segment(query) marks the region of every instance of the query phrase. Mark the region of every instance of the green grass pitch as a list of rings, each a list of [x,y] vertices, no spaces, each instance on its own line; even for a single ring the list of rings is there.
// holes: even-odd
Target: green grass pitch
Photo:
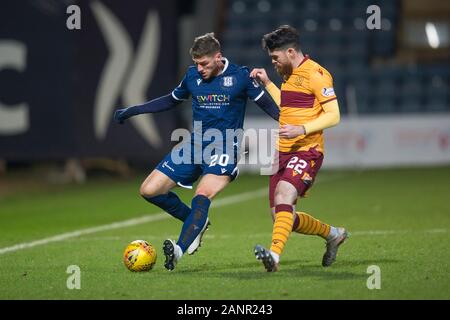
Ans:
[[[267,196],[262,189],[267,188],[268,178],[260,176],[242,176],[214,200],[218,204],[210,210],[211,228],[205,235],[203,245],[195,255],[184,257],[171,273],[163,268],[162,242],[168,237],[176,238],[182,224],[170,217],[138,224],[62,238],[35,243],[33,247],[23,248],[15,246],[63,234],[160,213],[157,208],[145,202],[138,194],[139,185],[144,176],[129,180],[117,180],[110,178],[99,178],[80,186],[43,186],[26,188],[4,193],[0,198],[0,299],[227,299],[450,299],[450,246],[449,237],[450,215],[450,167],[355,171],[321,171],[308,197],[299,201],[298,208],[330,224],[346,227],[351,234],[349,240],[341,246],[337,261],[329,268],[321,267],[321,258],[324,252],[324,242],[320,237],[292,234],[282,256],[280,272],[268,274],[253,254],[254,244],[270,245],[272,227]],[[158,252],[157,263],[152,271],[145,273],[133,273],[124,268],[121,254],[128,243],[136,239],[145,239],[155,246]],[[81,289],[69,290],[66,285],[69,275],[66,270],[69,265],[78,265],[81,271]],[[372,265],[380,266],[381,274],[381,289],[369,290],[367,268]],[[189,203],[193,191],[176,189],[184,200]]]

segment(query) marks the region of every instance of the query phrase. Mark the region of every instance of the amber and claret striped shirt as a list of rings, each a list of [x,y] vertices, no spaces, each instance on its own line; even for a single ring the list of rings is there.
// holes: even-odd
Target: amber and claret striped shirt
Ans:
[[[331,101],[337,99],[333,87],[333,80],[331,75],[327,70],[311,59],[306,54],[305,57],[297,68],[295,68],[289,77],[281,86],[280,115],[280,126],[285,124],[298,125],[303,125],[308,122],[317,118],[324,112],[322,106]],[[290,139],[280,137],[278,141],[278,150],[282,152],[307,151],[311,148],[323,153],[324,147],[323,130],[309,134],[303,135]]]

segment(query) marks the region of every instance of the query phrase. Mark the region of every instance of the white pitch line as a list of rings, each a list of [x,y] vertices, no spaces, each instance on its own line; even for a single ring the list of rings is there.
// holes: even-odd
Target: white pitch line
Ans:
[[[77,237],[83,235],[91,234],[103,231],[116,229],[139,224],[144,223],[161,220],[168,218],[166,213],[160,213],[138,218],[131,219],[119,222],[108,224],[90,228],[83,229],[61,234],[47,238],[42,239],[30,242],[22,243],[0,249],[0,255],[8,252],[12,252],[41,245],[44,245],[52,242],[56,242],[65,240],[71,238]]]
[[[57,242],[72,238],[104,231],[117,229],[136,225],[151,222],[167,219],[171,217],[170,215],[164,212],[155,214],[148,215],[137,218],[130,219],[122,221],[90,228],[77,230],[30,242],[22,243],[7,247],[0,248],[0,255],[3,254],[29,248],[54,242]],[[263,188],[257,190],[227,197],[214,201],[211,207],[218,207],[225,206],[249,200],[266,195],[268,192],[267,188]]]
[[[54,242],[62,241],[68,239],[94,233],[122,228],[150,222],[162,220],[170,218],[171,216],[164,212],[159,212],[159,213],[126,220],[122,221],[90,228],[77,230],[30,242],[22,243],[7,247],[0,248],[0,255],[7,253],[29,248]],[[214,200],[211,206],[212,208],[225,206],[261,197],[268,194],[268,188],[266,187],[257,190],[236,195],[229,196],[222,199]],[[320,179],[320,183],[332,181],[340,179],[341,176]]]
[[[349,231],[351,236],[356,236],[363,235],[361,236],[372,235],[386,235],[397,234],[414,233],[418,232],[423,233],[429,233],[433,234],[438,233],[447,233],[449,229],[427,229],[425,230],[373,230],[357,231],[353,231],[355,232]]]
[[[226,197],[222,199],[214,200],[211,205],[212,208],[217,207],[225,206],[241,202],[268,195],[268,188],[261,188],[261,189],[254,191]]]
[[[373,236],[394,235],[410,233],[447,233],[449,229],[428,229],[426,230],[375,230],[355,231],[349,230],[350,238],[354,236]],[[245,235],[239,235],[227,234],[215,235],[207,234],[204,236],[206,239],[211,238],[209,239],[217,238],[221,239],[236,238],[242,238],[240,237],[249,238],[256,238],[269,237],[273,234],[269,232],[270,233],[256,233]]]
[[[413,233],[441,234],[450,231],[447,229],[436,229],[414,230],[364,230],[354,231],[350,230],[350,237],[357,236],[376,236],[395,235]],[[270,231],[265,233],[258,233],[235,235],[237,234],[215,234],[217,235],[206,234],[203,238],[210,239],[219,239],[242,238],[270,238],[272,234]],[[104,237],[92,237],[82,238],[78,237],[77,241],[115,241],[122,240],[128,238],[124,236],[106,236]],[[157,236],[145,235],[136,235],[137,238],[143,238],[147,239],[158,238]],[[179,235],[170,235],[167,237],[172,238],[176,237]]]

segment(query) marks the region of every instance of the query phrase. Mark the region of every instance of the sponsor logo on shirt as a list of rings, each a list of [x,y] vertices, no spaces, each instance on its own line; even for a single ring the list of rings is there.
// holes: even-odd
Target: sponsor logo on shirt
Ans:
[[[332,88],[323,88],[321,94],[325,97],[330,97],[335,95],[334,88],[330,87]]]
[[[230,102],[231,97],[229,96],[231,95],[217,94],[210,94],[208,95],[203,95],[197,96],[198,101],[202,103],[203,102]]]
[[[230,95],[220,94],[211,94],[207,95],[200,95],[196,96],[200,108],[209,108],[218,109],[222,106],[226,106],[230,105],[231,97]]]

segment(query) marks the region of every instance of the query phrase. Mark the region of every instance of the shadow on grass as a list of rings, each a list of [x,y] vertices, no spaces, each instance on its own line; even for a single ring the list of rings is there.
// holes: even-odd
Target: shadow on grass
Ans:
[[[356,267],[363,266],[367,267],[371,265],[392,264],[401,262],[401,260],[389,259],[372,259],[370,260],[340,260],[336,262],[336,266],[351,267]]]
[[[320,261],[314,262],[302,260],[286,260],[282,262],[279,272],[273,273],[266,272],[261,263],[257,261],[250,263],[219,265],[214,265],[204,264],[201,266],[184,270],[178,270],[178,274],[184,274],[197,275],[202,278],[208,277],[211,278],[227,278],[241,280],[266,279],[268,276],[276,279],[291,278],[308,278],[312,277],[327,281],[334,280],[367,279],[368,275],[365,268],[371,265],[390,264],[399,263],[401,260],[387,259],[380,259],[378,260],[340,260],[330,267],[322,267]],[[356,272],[354,268],[358,269]]]

